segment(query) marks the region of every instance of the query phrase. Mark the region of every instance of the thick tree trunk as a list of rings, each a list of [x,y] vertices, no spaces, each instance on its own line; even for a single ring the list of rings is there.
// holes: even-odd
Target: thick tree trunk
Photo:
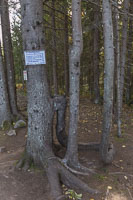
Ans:
[[[78,118],[79,112],[79,88],[80,68],[80,58],[82,51],[83,47],[82,36],[81,15],[81,0],[72,0],[72,32],[73,44],[70,50],[69,60],[69,64],[70,70],[69,68],[70,88],[70,112],[69,129],[68,142],[66,155],[64,161],[70,164],[71,165],[76,166],[78,162],[78,154],[77,135]]]
[[[104,102],[103,121],[103,129],[101,141],[101,145],[100,149],[101,155],[103,162],[108,163],[110,163],[111,162],[113,158],[112,150],[112,145],[109,144],[109,138],[112,122],[112,117],[113,97],[113,89],[114,77],[113,79],[114,73],[114,55],[113,36],[113,31],[112,18],[112,14],[111,5],[109,0],[103,0],[103,19],[104,39],[104,61],[105,59],[104,66],[105,64],[104,71]]]
[[[11,37],[10,26],[9,14],[8,5],[8,1],[6,0],[2,0],[1,3],[1,14],[2,32],[3,41],[4,51],[4,57],[6,69],[7,78],[7,82],[9,97],[11,110],[12,114],[17,116],[19,115],[18,112],[17,105],[16,94],[15,81],[14,66],[13,53]]]
[[[0,127],[2,124],[2,122],[6,121],[4,120],[11,121],[11,113],[9,103],[8,95],[6,86],[6,82],[4,68],[3,60],[2,56],[1,47],[1,41],[0,44]]]
[[[66,199],[62,193],[60,184],[60,180],[69,187],[75,189],[79,188],[87,192],[93,193],[97,193],[97,191],[90,188],[71,173],[71,169],[68,169],[60,159],[56,158],[52,150],[52,133],[53,107],[53,102],[49,95],[48,84],[46,74],[46,67],[43,65],[38,65],[34,66],[31,65],[27,66],[28,78],[27,82],[28,104],[28,135],[26,149],[26,154],[25,158],[27,162],[25,163],[24,167],[26,170],[29,166],[30,159],[36,163],[42,165],[46,170],[52,193],[52,199],[56,200],[59,199],[64,200]],[[44,50],[44,42],[43,19],[43,0],[21,0],[22,18],[22,30],[24,50],[29,51]],[[23,163],[23,159],[18,163],[18,168]],[[59,132],[62,128],[58,127]]]
[[[99,81],[99,54],[100,48],[99,49],[100,45],[99,47],[100,43],[99,45],[100,40],[99,42],[100,37],[99,34],[100,36],[99,25],[98,25],[100,18],[99,14],[100,12],[100,7],[98,7],[97,4],[94,8],[94,50],[93,59],[94,79],[94,103],[97,104],[99,103],[100,99]],[[98,3],[100,4],[99,0]]]
[[[52,142],[51,130],[53,113],[52,108],[52,102],[49,95],[47,80],[46,73],[46,67],[43,65],[38,65],[34,66],[28,66],[27,68],[28,78],[27,83],[28,105],[28,134],[26,150],[29,157],[32,157],[35,162],[42,162],[46,156],[53,155],[51,150],[49,148]],[[44,33],[42,29],[43,18],[43,14],[41,12],[43,5],[41,0],[37,1],[36,0],[32,1],[23,0],[21,1],[22,11],[22,29],[24,49],[25,51],[44,50]]]
[[[51,12],[52,20],[52,49],[53,47],[52,57],[53,73],[53,78],[54,90],[54,94],[57,95],[58,93],[58,86],[57,71],[57,54],[56,50],[57,52],[56,47],[56,31],[55,16],[55,0],[52,0],[52,14]]]

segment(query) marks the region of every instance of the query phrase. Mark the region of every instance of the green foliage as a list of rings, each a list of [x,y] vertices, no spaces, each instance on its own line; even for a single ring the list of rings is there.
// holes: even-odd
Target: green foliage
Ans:
[[[107,177],[101,174],[97,174],[96,173],[95,178],[101,181],[104,181]]]
[[[1,129],[4,131],[10,130],[11,126],[12,126],[10,121],[5,120],[5,121],[2,122]]]
[[[12,43],[13,47],[14,63],[15,69],[16,83],[22,83],[23,81],[23,54],[22,39],[21,31],[20,22],[15,19],[14,20],[12,24]]]
[[[70,190],[66,191],[66,193],[64,194],[68,195],[69,198],[73,200],[81,200],[82,198],[82,194],[78,194],[73,190],[68,189]]]

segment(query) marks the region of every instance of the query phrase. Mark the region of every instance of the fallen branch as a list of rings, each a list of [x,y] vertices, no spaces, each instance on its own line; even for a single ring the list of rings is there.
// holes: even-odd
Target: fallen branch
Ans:
[[[128,174],[125,172],[111,172],[108,174],[113,175],[125,175],[125,173],[128,177],[129,176],[133,178],[133,175],[132,174]]]

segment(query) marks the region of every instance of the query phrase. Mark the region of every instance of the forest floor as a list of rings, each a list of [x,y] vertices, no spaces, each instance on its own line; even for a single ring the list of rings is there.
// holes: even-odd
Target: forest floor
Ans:
[[[111,134],[111,140],[114,144],[116,149],[116,153],[115,158],[112,164],[108,166],[103,165],[100,159],[99,152],[91,151],[83,151],[79,152],[80,161],[83,165],[94,169],[98,173],[88,176],[80,176],[80,178],[86,182],[90,187],[97,189],[101,191],[101,195],[92,195],[83,193],[82,200],[133,200],[133,109],[128,107],[129,106],[124,106],[123,113],[122,125],[122,129],[123,137],[118,139],[116,136],[117,127],[115,123],[113,123]],[[16,164],[23,154],[26,140],[27,128],[18,128],[16,136],[8,136],[5,131],[0,131],[0,147],[6,147],[6,152],[0,153],[0,200],[50,200],[50,190],[47,178],[45,172],[39,169],[33,167],[26,172],[20,170],[16,170],[15,167]],[[78,138],[80,142],[96,142],[100,141],[101,134],[102,128],[102,106],[95,105],[87,98],[82,98],[80,101],[80,114],[78,132]],[[19,105],[22,111],[26,108],[25,102],[22,101],[23,97],[19,101]],[[59,152],[60,155],[63,152]]]

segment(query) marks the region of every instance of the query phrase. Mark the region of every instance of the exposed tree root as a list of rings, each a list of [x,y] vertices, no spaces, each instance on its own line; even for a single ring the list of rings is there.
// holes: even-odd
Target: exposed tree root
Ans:
[[[68,158],[68,160],[64,158],[62,161],[64,165],[64,167],[65,165],[68,170],[69,168],[71,172],[77,174],[81,175],[85,175],[96,174],[96,172],[92,169],[86,167],[79,163],[78,159],[77,162],[73,162],[73,160],[69,160]]]
[[[66,200],[68,199],[63,192],[61,185],[62,184],[66,185],[67,187],[72,189],[75,190],[82,191],[93,194],[98,194],[99,192],[100,191],[91,188],[85,183],[73,174],[74,173],[78,175],[88,175],[88,173],[85,173],[87,174],[75,170],[71,168],[64,164],[62,160],[54,156],[51,157],[47,159],[47,163],[46,165],[46,160],[44,160],[44,165],[43,165],[47,175],[51,190],[52,198],[54,200]],[[25,171],[29,169],[31,165],[32,160],[24,154],[24,155],[17,164],[16,167],[17,169],[21,169],[20,168]]]
[[[86,150],[84,151],[89,150],[99,151],[100,147],[100,143],[96,143],[92,142],[90,143],[79,143],[78,145],[78,149],[81,150]]]
[[[90,175],[90,173],[96,173],[92,170],[87,168],[86,169],[83,165],[81,169],[81,165],[79,163],[78,162],[78,167],[73,166],[75,167],[73,168],[72,168],[69,166],[68,166],[66,162],[63,162],[65,161],[58,158],[59,161],[63,164],[65,168],[71,172],[71,173],[79,175]],[[80,168],[79,166],[80,165]]]
[[[100,192],[96,190],[89,187],[88,186],[87,184],[82,181],[70,172],[70,170],[61,162],[57,159],[50,159],[48,162],[48,168],[46,169],[47,173],[47,176],[50,184],[52,197],[55,200],[60,200],[58,199],[64,200],[67,198],[63,195],[60,183],[60,181],[64,184],[69,188],[71,188],[75,190],[78,190],[93,194],[97,194]]]
[[[31,166],[31,160],[25,156],[23,157],[22,157],[16,165],[16,169],[21,169],[25,171],[27,171]]]
[[[101,151],[100,148],[101,148],[100,143],[91,142],[89,143],[79,143],[78,146],[78,150],[86,151],[87,150]],[[106,164],[111,164],[114,158],[115,153],[115,149],[113,144],[111,143],[109,143],[108,148],[106,155],[104,159],[102,157],[103,162]],[[81,165],[76,165],[80,167],[81,168],[81,171],[83,167],[81,167],[79,166]],[[60,143],[61,145],[66,143],[64,142],[65,143]],[[67,141],[67,139],[64,140]]]
[[[88,143],[79,143],[78,145],[78,149],[81,150],[90,150],[99,151],[100,147],[100,143],[95,142],[92,142]],[[60,130],[60,132],[58,131],[57,133],[58,137],[57,138],[59,143],[64,147],[68,146],[67,145],[67,136],[64,129],[63,129],[62,133]]]

